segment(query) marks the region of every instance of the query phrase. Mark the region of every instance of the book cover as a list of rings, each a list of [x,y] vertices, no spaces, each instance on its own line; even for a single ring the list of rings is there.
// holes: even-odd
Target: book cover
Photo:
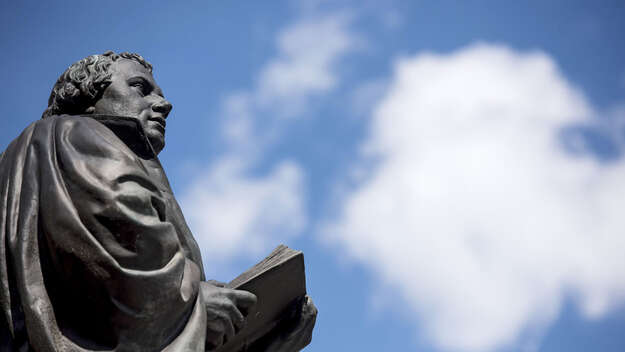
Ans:
[[[246,351],[249,345],[279,327],[279,322],[288,317],[290,308],[306,295],[306,287],[304,258],[302,252],[280,245],[266,258],[230,282],[227,287],[235,289],[245,290],[254,293],[257,297],[257,304],[248,312],[246,327],[220,348],[216,351],[223,352],[235,352]]]

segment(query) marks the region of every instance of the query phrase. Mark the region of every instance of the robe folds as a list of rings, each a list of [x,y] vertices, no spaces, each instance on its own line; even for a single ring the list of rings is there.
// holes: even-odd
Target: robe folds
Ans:
[[[186,224],[160,163],[153,151],[139,122],[135,119],[115,116],[62,116],[49,117],[33,123],[0,155],[0,351],[203,351],[206,329],[206,313],[199,290],[199,282],[204,280],[200,251]]]

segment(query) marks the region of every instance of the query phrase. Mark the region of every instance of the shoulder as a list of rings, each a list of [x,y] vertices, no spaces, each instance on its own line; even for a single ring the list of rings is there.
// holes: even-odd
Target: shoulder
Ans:
[[[70,115],[55,115],[34,122],[30,125],[9,145],[0,158],[3,168],[9,161],[23,162],[29,153],[33,153],[43,160],[57,160],[66,167],[78,161],[84,165],[88,164],[96,168],[112,162],[127,165],[140,164],[138,155],[110,128],[101,122],[88,116]]]
[[[110,139],[112,133],[102,124],[94,119],[85,116],[75,115],[55,115],[36,121],[29,125],[22,134],[33,134],[38,136],[45,135],[49,135],[52,137],[74,137],[82,135],[87,135],[91,136],[98,135]]]
[[[34,166],[45,164],[55,164],[58,160],[70,158],[74,160],[89,160],[86,156],[98,156],[108,158],[129,159],[123,155],[133,156],[123,151],[123,143],[116,141],[115,135],[108,131],[105,126],[92,119],[79,116],[62,115],[49,117],[35,121],[25,128],[22,133],[11,142],[7,148],[0,156],[0,170],[20,170],[28,164]]]
[[[73,133],[94,134],[110,134],[110,131],[100,122],[88,116],[76,115],[54,115],[41,120],[35,123],[37,128],[54,129],[56,133],[63,133],[65,130]]]
[[[23,130],[23,132],[10,143],[4,154],[32,145],[48,145],[60,137],[62,139],[73,138],[78,135],[101,134],[107,135],[106,127],[94,120],[80,116],[60,115],[58,116],[52,116],[33,122]]]
[[[37,129],[41,128],[44,132],[49,134],[53,139],[58,152],[70,149],[78,152],[82,154],[89,154],[94,156],[109,157],[116,155],[125,155],[130,156],[133,154],[128,148],[125,143],[118,138],[109,128],[100,122],[88,116],[72,115],[60,115],[46,118],[39,122],[41,127],[37,126]]]

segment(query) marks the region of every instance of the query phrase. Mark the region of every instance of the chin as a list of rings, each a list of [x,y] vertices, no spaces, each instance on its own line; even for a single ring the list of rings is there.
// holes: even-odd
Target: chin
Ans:
[[[155,153],[158,154],[161,152],[165,145],[165,142],[163,137],[159,135],[158,137],[156,136],[149,136],[148,139]]]

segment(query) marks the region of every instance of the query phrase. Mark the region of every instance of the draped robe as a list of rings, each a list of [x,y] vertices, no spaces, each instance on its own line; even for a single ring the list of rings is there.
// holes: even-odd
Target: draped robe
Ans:
[[[113,116],[75,116],[64,115],[45,118],[30,125],[0,156],[0,351],[204,351],[206,316],[198,284],[204,277],[199,249],[187,226],[162,168],[139,122],[135,119]]]

